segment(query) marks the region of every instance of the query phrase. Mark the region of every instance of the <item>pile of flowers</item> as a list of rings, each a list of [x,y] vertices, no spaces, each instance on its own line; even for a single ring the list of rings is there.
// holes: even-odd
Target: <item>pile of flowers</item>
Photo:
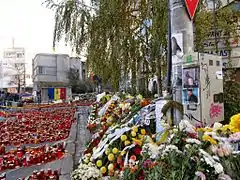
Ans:
[[[22,167],[26,167],[38,164],[42,164],[50,162],[62,158],[65,152],[64,145],[63,143],[59,143],[52,146],[46,145],[34,148],[30,148],[20,147],[13,149],[7,152],[3,151],[3,149],[0,150],[2,150],[0,156],[0,171],[3,171],[9,169],[13,169]]]
[[[101,104],[98,109],[100,111],[96,111],[96,108],[92,107],[92,112],[89,117],[88,124],[88,129],[93,133],[91,142],[88,145],[84,153],[85,154],[92,153],[93,148],[97,146],[101,140],[108,130],[110,131],[112,130],[108,127],[113,127],[117,125],[122,124],[129,121],[128,120],[135,114],[140,110],[143,105],[147,105],[148,101],[147,104],[144,99],[136,98],[129,96],[124,97],[126,98],[121,99],[115,96],[105,104]]]
[[[229,124],[225,125],[218,123],[208,127],[196,127],[185,120],[181,121],[179,125],[171,127],[166,123],[166,119],[162,116],[161,124],[164,126],[162,132],[156,134],[156,122],[155,107],[154,103],[150,104],[148,101],[137,98],[131,98],[134,102],[126,105],[126,100],[120,99],[106,103],[102,108],[95,109],[94,115],[90,122],[96,121],[100,128],[96,128],[92,140],[87,148],[78,168],[72,173],[72,179],[81,179],[80,177],[94,178],[100,172],[102,177],[111,177],[121,179],[137,179],[141,180],[146,179],[202,179],[200,180],[208,179],[212,180],[221,179],[238,179],[240,176],[239,170],[240,156],[239,150],[240,134],[240,114],[233,116]],[[82,169],[88,169],[88,167],[95,170],[86,172]],[[103,107],[107,106],[105,111],[103,114]],[[138,108],[133,108],[137,104]],[[125,105],[127,107],[124,112]],[[96,179],[101,177],[99,175]]]

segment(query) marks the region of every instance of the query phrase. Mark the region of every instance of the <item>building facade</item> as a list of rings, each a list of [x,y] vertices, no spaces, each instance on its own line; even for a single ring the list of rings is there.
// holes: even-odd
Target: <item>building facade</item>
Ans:
[[[31,74],[26,68],[26,66],[25,49],[21,47],[14,47],[10,48],[4,49],[3,56],[0,63],[1,67],[1,74],[0,79],[1,77],[1,84],[0,82],[1,89],[5,89],[10,92],[16,93],[17,91],[18,86],[20,85],[20,92],[24,92],[26,88],[30,88],[32,87],[32,83]]]
[[[37,54],[34,58],[32,62],[33,86],[34,91],[41,91],[41,98],[43,102],[47,101],[49,100],[48,93],[48,88],[52,87],[53,88],[66,88],[67,99],[71,97],[71,86],[69,83],[69,72],[73,72],[78,73],[80,81],[81,79],[82,81],[85,77],[85,63],[80,60],[82,59],[78,58],[75,58],[71,57],[71,58],[66,54],[48,54],[40,53],[42,54]]]

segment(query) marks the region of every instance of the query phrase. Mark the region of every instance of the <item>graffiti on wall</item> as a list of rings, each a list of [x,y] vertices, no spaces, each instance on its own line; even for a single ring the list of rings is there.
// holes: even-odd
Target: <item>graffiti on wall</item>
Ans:
[[[211,82],[210,81],[208,69],[208,65],[205,63],[201,63],[201,67],[204,72],[205,83],[203,87],[203,91],[206,92],[206,98],[208,99],[210,96],[210,86]]]
[[[221,105],[212,103],[210,107],[209,114],[211,120],[213,120],[215,118],[219,117],[221,115],[223,108]]]
[[[196,127],[205,127],[206,126],[205,122],[200,120],[195,117],[194,116],[192,113],[188,113],[184,114],[184,115],[188,121],[193,122],[191,123],[195,124]]]

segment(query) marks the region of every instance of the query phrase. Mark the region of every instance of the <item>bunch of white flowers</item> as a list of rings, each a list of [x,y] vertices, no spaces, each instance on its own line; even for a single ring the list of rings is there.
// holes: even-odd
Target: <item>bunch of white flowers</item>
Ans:
[[[162,156],[167,156],[170,152],[174,152],[179,154],[183,153],[178,149],[178,147],[174,145],[168,145],[164,147],[166,148],[165,149],[161,148],[160,147],[160,151],[163,150],[162,152]]]
[[[192,138],[188,138],[187,137],[186,142],[190,144],[194,144],[201,145],[202,144],[201,141],[200,141],[197,139]]]
[[[72,179],[75,180],[87,180],[91,179],[98,180],[102,179],[102,175],[100,171],[94,164],[90,163],[88,165],[84,164],[81,163],[78,167],[71,175]]]
[[[155,144],[151,143],[148,143],[144,144],[142,148],[142,152],[140,153],[144,154],[144,153],[148,155],[152,158],[154,159],[155,158],[159,156],[160,154],[160,150],[164,145],[159,146]]]
[[[180,131],[184,131],[188,133],[196,133],[195,128],[188,120],[183,120],[179,123],[179,127]]]
[[[221,163],[215,161],[213,157],[208,153],[202,149],[200,149],[199,152],[202,157],[203,157],[203,159],[206,163],[207,164],[213,168],[215,169],[215,173],[218,174],[222,174],[224,172],[223,169],[223,165],[222,167]]]

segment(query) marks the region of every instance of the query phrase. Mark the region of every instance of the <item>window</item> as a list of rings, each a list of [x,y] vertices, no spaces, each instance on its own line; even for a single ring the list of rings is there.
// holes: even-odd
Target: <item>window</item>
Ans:
[[[43,74],[43,67],[41,66],[38,67],[38,72],[39,74]]]
[[[220,66],[220,61],[216,61],[216,66]]]
[[[213,66],[213,60],[209,60],[209,66]]]
[[[56,67],[45,67],[45,74],[47,75],[56,76],[57,75],[57,71]]]
[[[22,58],[22,56],[23,58],[22,53],[17,53],[17,58]]]

